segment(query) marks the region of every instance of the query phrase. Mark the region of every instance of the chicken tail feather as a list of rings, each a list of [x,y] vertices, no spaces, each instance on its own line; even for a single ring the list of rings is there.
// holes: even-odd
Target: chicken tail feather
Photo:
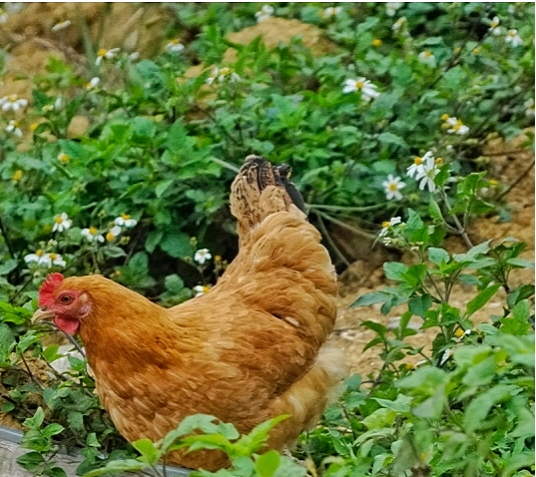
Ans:
[[[275,166],[262,157],[254,155],[248,155],[232,185],[231,202],[231,212],[237,218],[239,235],[242,239],[251,228],[263,221],[270,214],[283,211],[288,211],[293,204],[302,212],[304,219],[306,211],[304,200],[300,193],[290,180],[291,168],[285,164]]]

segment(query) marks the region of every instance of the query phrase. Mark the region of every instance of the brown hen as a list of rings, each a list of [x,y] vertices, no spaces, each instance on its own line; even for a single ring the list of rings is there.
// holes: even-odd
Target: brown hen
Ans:
[[[271,432],[267,447],[279,450],[293,443],[301,432],[317,422],[330,397],[330,393],[344,376],[345,368],[340,350],[324,346],[336,318],[336,277],[328,252],[320,243],[320,233],[307,221],[300,195],[288,180],[288,167],[275,167],[261,157],[249,156],[231,186],[231,211],[238,221],[239,253],[218,282],[207,294],[168,309],[163,308],[140,295],[100,275],[64,278],[59,274],[51,274],[41,287],[35,319],[51,319],[67,333],[79,332],[85,347],[89,363],[95,374],[98,395],[120,433],[130,442],[141,438],[160,439],[186,416],[197,413],[211,414],[225,422],[232,422],[243,434],[267,419],[284,414],[292,416],[277,425]],[[214,470],[228,465],[227,457],[217,451],[176,452],[169,456],[168,462],[192,468]]]

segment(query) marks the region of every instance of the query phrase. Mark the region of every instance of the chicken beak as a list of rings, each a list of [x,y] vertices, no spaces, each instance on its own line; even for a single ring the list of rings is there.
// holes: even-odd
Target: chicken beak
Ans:
[[[55,315],[55,313],[49,310],[40,308],[34,314],[31,319],[31,323],[33,323],[45,321],[52,321]]]

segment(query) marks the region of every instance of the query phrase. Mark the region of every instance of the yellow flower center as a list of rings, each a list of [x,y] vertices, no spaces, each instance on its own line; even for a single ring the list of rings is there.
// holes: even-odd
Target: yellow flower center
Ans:
[[[34,132],[37,129],[39,125],[39,123],[32,123],[29,127],[30,131]]]
[[[443,121],[445,121],[450,117],[449,115],[445,113],[445,114],[442,115],[440,119]]]
[[[224,76],[229,74],[230,72],[230,68],[226,67],[224,67],[220,69],[220,75],[223,75]]]
[[[106,235],[106,240],[109,242],[113,242],[115,238],[114,234],[112,232],[108,232]]]
[[[107,50],[103,48],[102,48],[97,52],[97,56],[99,57],[103,57],[107,52]]]
[[[455,333],[454,333],[457,338],[461,338],[464,334],[465,333],[463,329],[459,328],[457,329],[456,329]]]
[[[96,227],[92,226],[90,227],[89,228],[89,233],[92,235],[96,235],[98,233],[98,229]]]
[[[381,39],[375,39],[372,41],[372,45],[375,47],[378,47],[382,45],[382,43],[383,43]]]
[[[480,52],[480,48],[476,48],[472,50],[472,53],[475,54],[479,54]]]
[[[35,254],[39,257],[40,257],[44,255],[44,251],[42,249],[38,249]]]
[[[386,221],[382,222],[382,228],[387,228],[391,226],[389,225],[391,225],[389,221]]]
[[[423,159],[422,158],[417,156],[417,157],[414,158],[414,164],[417,165],[421,165],[423,163]]]
[[[203,293],[207,293],[210,289],[211,288],[207,285],[203,285],[203,289],[202,291]]]
[[[13,102],[17,101],[18,97],[18,95],[16,94],[12,94],[8,96],[8,100],[11,102]]]
[[[56,256],[58,255],[54,253],[50,253],[49,256],[52,261],[56,260],[58,256]]]
[[[63,152],[59,154],[58,159],[61,163],[65,164],[69,162],[70,161],[70,157],[65,153],[64,154]]]
[[[222,261],[222,257],[219,255],[215,255],[214,260],[217,264],[217,262],[221,262]]]
[[[21,170],[16,170],[12,177],[12,180],[16,182],[20,181],[23,175],[23,171]]]
[[[431,57],[432,55],[431,51],[427,50],[423,51],[423,56],[427,58]]]
[[[63,218],[59,215],[56,215],[54,218],[55,223],[60,224],[63,222]]]
[[[398,189],[398,187],[396,183],[392,182],[388,185],[389,190],[392,191],[397,191]]]
[[[362,81],[356,81],[355,85],[357,89],[362,89],[364,85],[364,82]]]
[[[129,220],[131,217],[132,216],[124,213],[121,213],[121,218],[122,216],[123,220]]]
[[[435,164],[438,165],[442,165],[443,163],[443,159],[439,157],[440,158],[436,158],[435,160]]]

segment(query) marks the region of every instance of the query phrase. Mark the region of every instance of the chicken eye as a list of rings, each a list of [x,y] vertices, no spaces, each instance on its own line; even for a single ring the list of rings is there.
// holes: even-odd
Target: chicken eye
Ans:
[[[68,304],[71,303],[73,298],[72,297],[71,295],[63,295],[60,297],[60,301],[64,304]]]

